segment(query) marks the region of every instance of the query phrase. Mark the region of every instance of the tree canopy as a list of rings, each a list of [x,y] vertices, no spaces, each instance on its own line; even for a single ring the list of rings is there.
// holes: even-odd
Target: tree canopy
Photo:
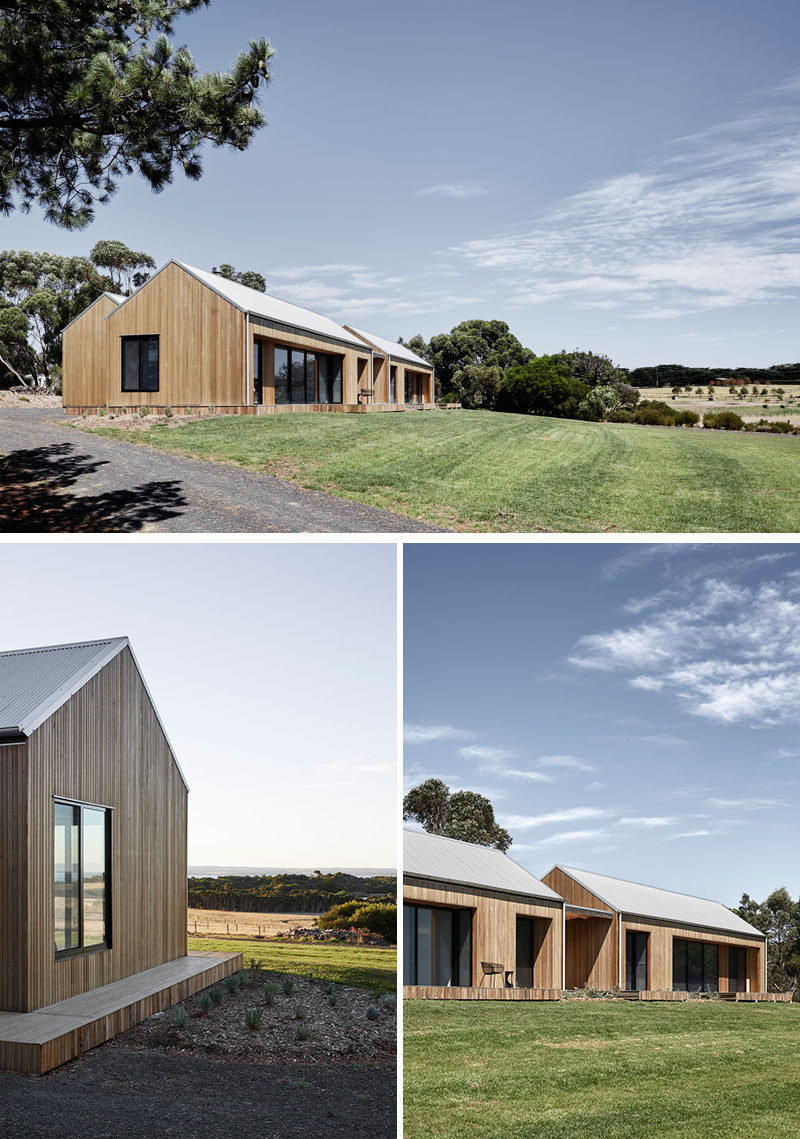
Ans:
[[[800,987],[800,901],[794,901],[786,888],[782,887],[771,892],[762,903],[758,903],[745,892],[742,896],[739,907],[734,912],[767,936],[767,982],[769,991],[786,992],[796,992]]]
[[[156,263],[153,257],[148,253],[132,251],[121,240],[99,240],[91,250],[89,258],[93,265],[108,270],[111,284],[111,291],[127,296],[134,289],[139,287],[149,279],[149,273],[145,271],[155,268]]]
[[[497,410],[560,417],[575,417],[581,403],[589,395],[590,387],[571,375],[566,359],[562,356],[544,356],[536,358],[525,364],[508,369],[501,383],[497,401]]]
[[[205,143],[245,150],[265,121],[258,107],[260,89],[270,81],[269,62],[275,53],[267,39],[256,39],[238,56],[229,72],[200,73],[187,46],[174,47],[169,38],[179,17],[209,6],[211,0],[128,0],[110,5],[106,0],[21,0],[0,4],[0,211],[7,214],[39,204],[47,219],[65,228],[83,228],[94,218],[94,202],[107,203],[123,176],[138,172],[156,192],[171,182],[176,167],[192,180],[202,177],[201,149]]]
[[[534,357],[534,353],[522,345],[504,321],[473,319],[462,322],[447,333],[438,334],[427,344],[417,335],[407,345],[433,364],[439,389],[445,393],[458,390],[462,374],[469,366],[484,365],[499,368],[502,373],[513,365],[525,363]]]
[[[237,271],[233,266],[227,263],[223,263],[218,267],[213,267],[212,272],[228,280],[237,282],[261,292],[266,292],[266,280],[263,275],[254,270]]]
[[[427,832],[506,851],[513,841],[509,833],[496,823],[492,804],[486,797],[471,791],[453,792],[439,779],[429,779],[409,791],[403,801],[403,819],[418,821]]]

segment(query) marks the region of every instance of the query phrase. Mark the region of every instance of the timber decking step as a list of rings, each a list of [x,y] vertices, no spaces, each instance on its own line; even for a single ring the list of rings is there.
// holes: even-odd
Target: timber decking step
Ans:
[[[133,1025],[219,981],[242,966],[242,954],[193,951],[186,956],[28,1013],[0,1012],[0,1068],[27,1074],[41,1074],[94,1047]]]

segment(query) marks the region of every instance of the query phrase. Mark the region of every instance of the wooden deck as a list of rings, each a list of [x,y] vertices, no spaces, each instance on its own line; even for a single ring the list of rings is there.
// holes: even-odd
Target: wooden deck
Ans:
[[[242,953],[193,952],[189,955],[29,1013],[0,1012],[0,1068],[27,1074],[41,1074],[93,1048],[137,1023],[219,981],[242,967]]]
[[[403,986],[403,997],[414,999],[469,1000],[539,1001],[555,1001],[561,999],[561,989],[555,989],[494,987],[490,986],[476,987],[434,986]]]

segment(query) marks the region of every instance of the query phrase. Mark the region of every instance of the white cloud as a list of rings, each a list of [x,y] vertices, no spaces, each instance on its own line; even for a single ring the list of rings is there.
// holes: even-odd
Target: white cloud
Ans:
[[[536,761],[537,766],[547,768],[554,768],[592,772],[596,770],[595,767],[576,757],[569,755],[557,755],[543,755],[538,757]]]
[[[596,791],[605,789],[605,784],[601,782],[597,781],[593,781],[587,786],[586,791]]]
[[[406,743],[416,744],[442,740],[461,740],[474,738],[475,733],[469,730],[461,729],[448,725],[430,725],[408,724],[404,726],[404,739]]]
[[[514,815],[507,815],[502,818],[502,824],[515,830],[527,830],[554,823],[571,822],[585,819],[605,817],[609,815],[610,811],[589,807],[576,807],[558,810],[536,816]]]
[[[755,798],[733,799],[711,798],[707,800],[708,804],[713,807],[717,808],[734,810],[739,809],[762,809],[782,807],[788,807],[792,804],[782,800],[763,798]]]
[[[765,104],[754,112],[691,137],[677,139],[637,169],[614,176],[554,204],[532,223],[512,232],[463,243],[453,250],[472,267],[495,271],[508,290],[509,302],[523,307],[555,301],[562,306],[619,308],[627,317],[669,320],[682,315],[800,295],[800,239],[796,227],[800,212],[800,139],[795,131],[799,88],[787,87],[760,97]]]
[[[672,817],[650,816],[641,816],[639,817],[623,817],[617,820],[617,825],[622,826],[641,829],[653,829],[673,825],[675,821]]]
[[[458,750],[458,754],[464,758],[495,764],[506,759],[514,758],[516,754],[514,751],[505,748],[479,745],[469,745]]]
[[[438,198],[465,200],[486,196],[489,192],[486,187],[477,183],[452,183],[429,186],[415,191],[416,196]]]
[[[561,845],[572,843],[606,839],[610,837],[607,831],[591,830],[578,830],[563,832],[558,832],[539,840],[536,845],[539,846]]]

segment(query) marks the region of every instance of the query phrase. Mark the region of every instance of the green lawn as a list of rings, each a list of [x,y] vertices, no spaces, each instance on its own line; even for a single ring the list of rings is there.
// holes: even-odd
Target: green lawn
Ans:
[[[777,1139],[800,1134],[800,1006],[692,1002],[679,1004],[592,1002],[534,1003],[423,1001],[404,1001],[404,1063],[405,1139],[435,1137],[483,1139],[648,1139],[665,1136],[687,1139]]]
[[[800,438],[698,430],[649,428],[469,411],[358,415],[320,414],[212,418],[175,427],[159,426],[137,433],[102,427],[100,433],[206,458],[233,462],[293,479],[303,486],[320,489],[451,528],[472,531],[800,532]]]
[[[329,943],[296,943],[237,941],[222,939],[189,938],[188,944],[189,950],[217,950],[221,952],[243,952],[246,967],[254,957],[262,969],[301,976],[312,976],[316,978],[369,989],[377,992],[396,991],[396,951],[394,947],[386,948]]]

